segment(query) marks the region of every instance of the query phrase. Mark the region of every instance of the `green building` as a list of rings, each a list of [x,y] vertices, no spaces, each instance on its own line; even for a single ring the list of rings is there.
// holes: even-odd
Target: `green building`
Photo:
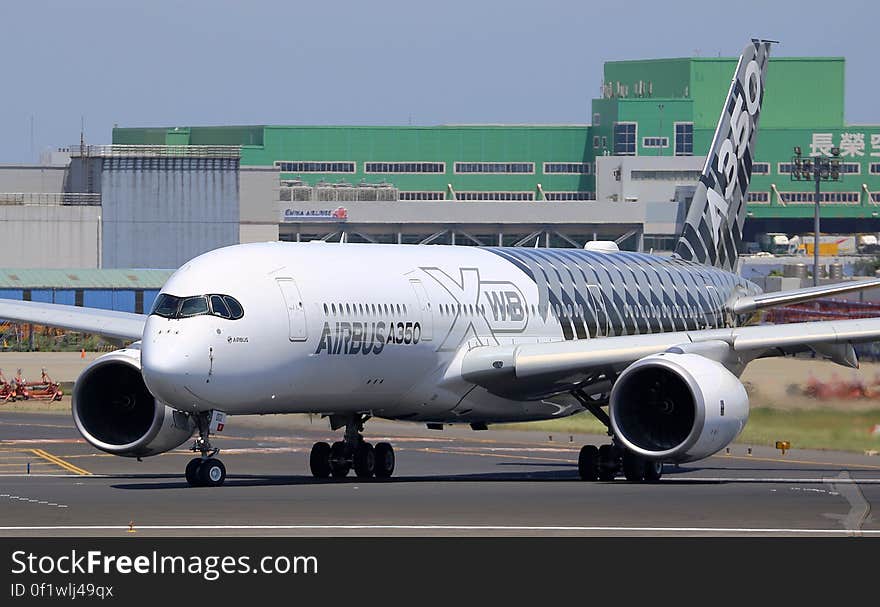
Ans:
[[[591,125],[320,126],[244,126],[149,128],[114,128],[113,144],[202,145],[241,145],[241,166],[276,167],[283,200],[323,200],[313,190],[337,185],[387,190],[395,200],[504,201],[581,201],[586,215],[596,198],[624,203],[630,196],[616,193],[618,185],[602,181],[621,181],[619,169],[612,178],[597,171],[597,157],[638,157],[640,170],[622,177],[646,181],[638,191],[643,200],[672,200],[674,186],[692,184],[700,158],[707,150],[736,62],[735,58],[688,58],[605,62],[602,98],[592,99]],[[877,218],[880,201],[880,125],[848,125],[844,119],[845,59],[840,57],[771,58],[756,153],[756,162],[750,193],[748,237],[759,231],[807,232],[812,214],[812,184],[793,182],[789,177],[793,147],[799,146],[805,155],[829,154],[832,147],[840,148],[843,178],[840,182],[823,184],[822,204],[826,230],[846,232],[877,230],[880,224],[863,220]],[[652,157],[668,157],[650,171]]]

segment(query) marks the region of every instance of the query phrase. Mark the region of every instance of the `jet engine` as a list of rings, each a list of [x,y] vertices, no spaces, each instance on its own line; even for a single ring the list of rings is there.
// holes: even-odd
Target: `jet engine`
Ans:
[[[697,354],[668,352],[643,358],[626,368],[614,384],[609,401],[609,411],[614,433],[627,448],[649,459],[670,462],[688,462],[708,457],[731,443],[742,430],[748,418],[749,406],[747,393],[739,379],[718,362]]]
[[[85,369],[76,382],[72,396],[72,410],[75,423],[82,436],[96,448],[115,455],[134,457],[144,457],[158,454],[177,447],[185,442],[193,434],[195,423],[188,414],[178,411],[155,399],[146,387],[141,372],[139,343],[102,356]]]

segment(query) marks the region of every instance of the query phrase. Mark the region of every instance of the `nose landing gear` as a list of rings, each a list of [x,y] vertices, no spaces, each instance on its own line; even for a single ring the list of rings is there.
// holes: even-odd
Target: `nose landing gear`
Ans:
[[[194,417],[196,421],[199,433],[199,437],[193,443],[191,450],[195,452],[200,452],[201,455],[190,460],[185,468],[185,478],[190,486],[204,486],[217,487],[224,483],[226,476],[226,470],[224,464],[216,456],[220,448],[214,448],[210,442],[210,433],[211,423],[214,416],[214,411],[198,412]]]
[[[395,457],[393,447],[387,442],[378,443],[375,447],[364,440],[362,433],[364,424],[371,416],[364,414],[343,416],[330,416],[331,428],[336,429],[345,426],[344,440],[335,442],[332,446],[325,442],[316,442],[312,447],[310,455],[310,469],[313,477],[324,479],[331,477],[338,478],[345,478],[353,467],[357,478],[367,479],[375,477],[382,479],[391,477],[395,467]]]

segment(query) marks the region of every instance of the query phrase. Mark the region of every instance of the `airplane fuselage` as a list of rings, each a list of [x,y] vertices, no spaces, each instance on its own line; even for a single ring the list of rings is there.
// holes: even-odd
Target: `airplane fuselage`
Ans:
[[[230,247],[207,253],[186,264],[169,279],[161,293],[183,298],[210,294],[230,295],[240,302],[244,315],[236,320],[205,313],[182,318],[151,315],[147,321],[141,346],[144,378],[151,393],[175,408],[188,411],[219,409],[228,413],[367,412],[383,417],[432,421],[517,421],[567,415],[580,409],[558,402],[513,400],[487,392],[450,372],[466,350],[483,345],[524,344],[720,327],[725,326],[724,304],[733,294],[755,294],[757,287],[734,274],[678,259],[626,252],[606,253],[586,250],[315,243],[266,243]]]

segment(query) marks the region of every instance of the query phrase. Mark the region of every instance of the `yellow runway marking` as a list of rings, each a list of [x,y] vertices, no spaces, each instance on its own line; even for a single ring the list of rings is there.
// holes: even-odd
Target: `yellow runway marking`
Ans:
[[[91,472],[70,463],[41,449],[31,449],[31,452],[51,463],[55,464],[68,471],[80,475],[91,475]]]
[[[880,465],[875,465],[851,463],[845,463],[825,462],[810,460],[800,460],[776,458],[771,458],[750,456],[719,455],[721,456],[713,456],[713,458],[745,460],[746,461],[757,461],[781,463],[809,465],[816,465],[836,467],[844,469],[857,468],[875,470],[880,470]]]

